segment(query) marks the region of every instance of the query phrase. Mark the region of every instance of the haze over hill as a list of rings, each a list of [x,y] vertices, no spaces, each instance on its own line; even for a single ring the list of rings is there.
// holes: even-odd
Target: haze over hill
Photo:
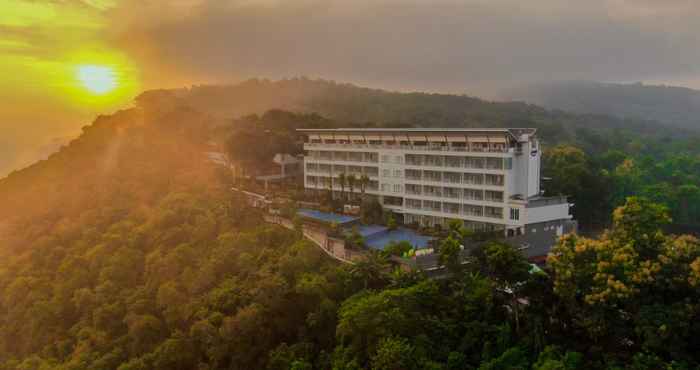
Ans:
[[[562,135],[581,127],[609,129],[631,127],[643,130],[653,130],[660,123],[639,119],[625,120],[602,115],[572,114],[560,111],[551,111],[535,105],[518,102],[494,102],[464,95],[411,92],[399,92],[367,88],[351,84],[319,79],[294,78],[274,81],[263,79],[251,79],[238,84],[226,85],[202,85],[184,89],[147,91],[138,97],[136,101],[151,101],[169,105],[182,104],[224,120],[250,114],[261,114],[270,109],[280,109],[304,113],[316,113],[342,123],[403,126],[448,127],[537,127],[549,134],[548,130],[558,131]]]
[[[265,79],[251,79],[240,83],[227,85],[199,85],[188,88],[151,90],[138,95],[136,101],[150,101],[162,105],[185,105],[216,118],[221,121],[252,114],[261,114],[271,109],[281,109],[304,113],[316,113],[342,123],[440,127],[535,127],[546,133],[555,130],[544,136],[563,135],[581,127],[614,128],[632,127],[642,130],[652,130],[660,124],[643,119],[622,119],[604,115],[572,114],[560,111],[551,111],[535,105],[518,102],[494,102],[464,95],[412,92],[408,93],[367,88],[351,84],[319,79],[293,78],[274,81]],[[55,143],[66,143],[64,139],[51,141],[24,155],[22,166],[46,157],[47,148],[58,148]],[[6,163],[0,162],[0,175],[17,168],[18,162]],[[8,158],[14,150],[21,150],[10,146],[5,148]]]
[[[670,125],[689,129],[700,130],[700,91],[682,87],[659,85],[648,85],[640,83],[628,84],[604,83],[588,81],[564,81],[547,83],[533,84],[508,90],[501,94],[504,100],[513,100],[524,101],[552,109],[559,109],[576,113],[601,114],[627,118],[654,120]]]

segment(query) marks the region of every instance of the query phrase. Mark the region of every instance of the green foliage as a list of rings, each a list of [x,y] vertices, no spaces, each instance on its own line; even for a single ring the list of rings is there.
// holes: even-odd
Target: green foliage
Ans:
[[[539,355],[537,361],[532,366],[532,370],[570,370],[583,369],[583,358],[582,353],[566,351],[563,355],[560,348],[556,346],[547,346]]]
[[[441,265],[446,267],[451,274],[458,274],[462,269],[462,254],[461,256],[462,248],[460,242],[451,236],[449,236],[441,241],[439,248],[439,261]]]
[[[413,246],[407,241],[402,241],[398,242],[392,241],[387,245],[386,245],[383,251],[382,251],[384,255],[389,256],[397,256],[401,257],[413,249]]]
[[[504,123],[538,127],[546,143],[570,142],[580,148],[557,146],[547,156],[553,178],[548,191],[572,195],[585,223],[621,204],[611,217],[611,230],[595,240],[571,235],[561,239],[550,257],[544,273],[529,274],[529,266],[515,250],[503,244],[489,243],[464,267],[459,263],[460,243],[470,236],[459,223],[451,223],[440,247],[440,261],[454,273],[447,279],[428,279],[420,272],[402,272],[390,266],[386,255],[403,254],[410,246],[400,243],[353,265],[340,265],[295,232],[263,223],[259,213],[230,191],[230,178],[201,157],[212,138],[231,136],[228,148],[233,160],[254,163],[277,151],[299,152],[294,129],[335,125],[319,116],[274,111],[237,120],[233,126],[214,126],[205,115],[179,104],[161,106],[154,95],[139,100],[139,107],[98,118],[76,141],[49,158],[0,181],[0,369],[291,369],[412,369],[508,369],[533,367],[539,369],[626,368],[692,369],[700,364],[696,348],[700,348],[700,243],[694,237],[669,235],[664,231],[669,221],[698,224],[698,148],[690,138],[672,143],[644,134],[605,128],[623,123],[573,116],[518,104],[488,105],[471,98],[416,94],[400,95],[321,83],[332,93],[319,95],[320,105],[342,117],[373,117],[411,124],[422,114],[430,126],[456,121],[471,126]],[[364,200],[362,220],[380,224],[384,219],[380,203]],[[355,103],[366,109],[360,113],[342,110]],[[376,98],[376,105],[366,104],[368,95]],[[401,100],[404,108],[386,109]],[[359,179],[361,193],[368,182]],[[333,101],[346,104],[328,108]]]
[[[484,252],[485,262],[481,265],[485,267],[485,273],[503,286],[512,286],[518,283],[526,281],[529,277],[530,266],[523,256],[510,245],[499,242],[491,242],[484,247]]]
[[[384,222],[384,213],[382,205],[375,199],[370,200],[364,200],[361,206],[361,212],[360,216],[363,223],[368,224],[380,224]]]
[[[348,246],[354,248],[361,248],[365,247],[365,239],[360,233],[357,227],[355,225],[351,230],[350,234],[346,236],[346,241]]]
[[[386,224],[388,229],[391,230],[396,230],[398,226],[396,221],[395,217],[392,212],[389,212],[387,217]]]
[[[405,338],[390,338],[384,338],[379,344],[376,353],[372,356],[371,361],[372,369],[379,370],[402,370],[419,369],[414,358],[414,348]]]
[[[529,368],[529,362],[526,351],[518,347],[514,347],[509,349],[497,357],[489,361],[482,363],[478,370],[508,370],[525,369]]]
[[[554,292],[566,306],[572,317],[572,323],[588,340],[604,344],[616,354],[625,350],[621,343],[613,338],[628,338],[637,348],[653,352],[662,358],[680,361],[687,359],[697,341],[690,333],[697,329],[685,325],[695,315],[700,304],[700,296],[697,290],[699,271],[695,266],[700,266],[700,242],[691,236],[668,236],[662,232],[661,227],[668,219],[665,208],[642,199],[629,198],[625,205],[615,210],[613,217],[613,229],[598,240],[592,240],[572,235],[563,237],[553,250],[548,261],[555,275]]]

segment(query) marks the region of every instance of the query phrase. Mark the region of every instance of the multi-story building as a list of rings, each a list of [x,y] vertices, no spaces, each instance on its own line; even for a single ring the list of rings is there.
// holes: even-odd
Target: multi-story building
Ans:
[[[559,235],[571,229],[570,205],[565,197],[542,197],[540,186],[540,165],[541,153],[535,129],[304,129],[299,131],[306,135],[304,166],[304,186],[308,190],[358,193],[363,192],[377,198],[385,208],[394,211],[406,224],[443,225],[451,219],[463,220],[468,227],[477,230],[503,230],[506,235],[515,237],[536,232]],[[363,184],[356,180],[342,181],[341,177],[358,179],[365,175]]]

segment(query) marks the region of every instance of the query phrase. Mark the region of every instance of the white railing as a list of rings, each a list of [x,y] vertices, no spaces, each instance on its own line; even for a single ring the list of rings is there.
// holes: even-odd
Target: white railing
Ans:
[[[364,149],[378,149],[401,150],[435,151],[442,152],[471,152],[482,153],[486,152],[493,153],[509,153],[509,148],[488,148],[466,147],[435,146],[403,145],[371,144],[346,144],[308,143],[304,143],[304,148],[315,148]]]

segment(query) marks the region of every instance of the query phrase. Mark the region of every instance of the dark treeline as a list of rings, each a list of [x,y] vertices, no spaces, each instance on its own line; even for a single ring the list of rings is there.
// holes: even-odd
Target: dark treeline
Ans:
[[[611,231],[594,240],[571,236],[561,241],[544,272],[535,271],[511,248],[494,242],[474,253],[472,262],[461,266],[444,253],[444,261],[452,273],[447,279],[430,280],[417,273],[394,271],[380,254],[358,265],[339,265],[292,231],[263,224],[260,216],[229,192],[230,175],[204,160],[210,139],[246,131],[273,130],[283,143],[297,125],[334,124],[318,116],[278,112],[243,118],[228,127],[213,115],[198,113],[194,108],[142,100],[137,108],[98,118],[79,138],[48,159],[0,181],[0,369],[123,369],[498,369],[694,369],[700,364],[696,349],[700,344],[700,247],[696,238],[671,236],[661,231],[670,218],[665,207],[641,198],[621,199],[611,219]],[[622,148],[625,159],[610,159],[616,169],[640,157]],[[593,152],[578,135],[569,143],[581,147],[586,161]],[[448,245],[461,236],[458,229],[443,244]],[[578,157],[581,153],[564,148],[562,155]],[[651,185],[645,176],[638,179],[643,186]]]

